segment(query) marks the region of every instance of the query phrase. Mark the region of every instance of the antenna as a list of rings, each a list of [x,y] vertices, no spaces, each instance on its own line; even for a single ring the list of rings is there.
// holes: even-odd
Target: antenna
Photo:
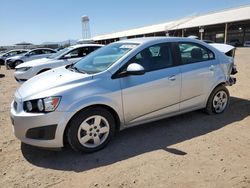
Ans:
[[[89,17],[85,15],[86,16],[82,16],[81,18],[82,26],[82,39],[90,39],[91,37],[89,22]]]

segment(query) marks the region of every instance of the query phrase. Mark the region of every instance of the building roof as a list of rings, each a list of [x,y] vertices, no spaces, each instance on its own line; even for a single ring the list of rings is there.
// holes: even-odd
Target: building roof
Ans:
[[[15,44],[16,45],[34,45],[31,43],[26,42],[23,42]]]
[[[97,36],[92,38],[94,40],[101,40],[119,38],[130,36],[141,35],[151,33],[167,31],[196,27],[213,25],[218,24],[235,22],[240,21],[250,20],[250,5],[245,5],[247,6],[243,6],[220,11],[212,12],[206,14],[193,16],[188,17],[177,20],[149,26],[118,32],[104,35]]]

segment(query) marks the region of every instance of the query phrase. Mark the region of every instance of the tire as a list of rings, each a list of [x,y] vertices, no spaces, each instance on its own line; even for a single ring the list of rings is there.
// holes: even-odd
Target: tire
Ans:
[[[14,68],[20,64],[24,62],[20,60],[16,60],[18,61],[15,61],[14,65],[13,69]]]
[[[230,99],[229,91],[228,90],[225,86],[221,85],[219,85],[214,89],[210,95],[205,109],[206,113],[211,114],[209,115],[216,114],[220,114],[224,112],[228,106]]]
[[[76,151],[84,152],[88,152],[88,153],[97,151],[105,147],[108,143],[113,137],[115,133],[115,120],[110,112],[103,108],[97,107],[88,108],[77,113],[70,122],[68,129],[66,133],[68,142],[72,149]]]
[[[0,59],[0,65],[5,65],[5,61],[2,59]]]

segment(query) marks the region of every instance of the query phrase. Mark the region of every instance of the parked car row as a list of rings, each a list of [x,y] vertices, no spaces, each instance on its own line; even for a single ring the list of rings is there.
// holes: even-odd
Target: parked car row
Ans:
[[[224,112],[228,105],[230,97],[226,86],[230,86],[236,83],[236,79],[230,76],[237,73],[234,62],[233,53],[225,54],[235,49],[227,45],[220,46],[213,44],[208,44],[198,40],[186,38],[155,37],[153,38],[141,38],[119,41],[103,47],[99,46],[78,46],[70,47],[55,54],[49,58],[32,61],[18,65],[15,75],[18,81],[25,81],[17,90],[11,106],[11,118],[15,135],[24,143],[45,148],[54,148],[63,147],[67,142],[75,151],[93,152],[101,149],[107,145],[117,131],[133,126],[180,114],[199,109],[203,109],[210,114],[219,114]],[[40,74],[38,72],[48,68],[52,69]],[[86,47],[93,52],[87,55]],[[88,55],[78,61],[76,59]]]
[[[0,65],[5,65],[5,60],[8,58],[15,56],[20,55],[24,53],[28,52],[28,50],[22,49],[15,49],[17,50],[12,50],[4,53],[0,55]]]
[[[6,68],[10,68],[14,69],[16,66],[20,64],[31,60],[38,59],[46,57],[48,57],[54,53],[56,53],[56,51],[48,48],[38,48],[40,49],[36,49],[30,50],[25,53],[20,54],[15,56],[13,56],[9,58],[7,58],[5,64],[6,64]]]
[[[99,48],[103,46],[102,45],[92,44],[84,44],[82,45],[77,45],[66,48],[57,52],[52,55],[51,55],[46,58],[38,59],[30,61],[20,64],[16,67],[15,75],[15,79],[20,83],[22,83],[26,81],[34,76],[46,71],[57,67],[74,63],[90,53]]]

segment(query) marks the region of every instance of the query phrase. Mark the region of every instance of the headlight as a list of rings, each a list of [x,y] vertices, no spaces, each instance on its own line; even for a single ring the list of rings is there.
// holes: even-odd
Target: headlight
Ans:
[[[16,68],[16,72],[17,71],[23,72],[28,70],[33,67],[23,67],[21,68]]]
[[[33,100],[27,101],[24,102],[24,106],[23,107],[26,112],[36,113],[43,112],[50,112],[55,111],[60,102],[61,97],[48,97],[46,98]]]

